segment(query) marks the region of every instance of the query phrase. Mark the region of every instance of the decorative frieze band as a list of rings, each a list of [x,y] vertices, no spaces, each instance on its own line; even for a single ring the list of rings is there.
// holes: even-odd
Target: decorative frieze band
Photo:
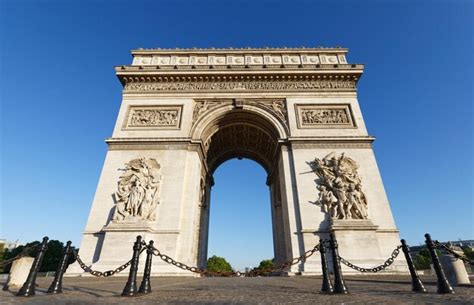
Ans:
[[[237,81],[187,82],[134,82],[126,83],[124,88],[125,92],[210,92],[231,91],[235,92],[256,91],[315,91],[348,90],[353,91],[356,87],[356,81],[352,80],[319,80],[291,81]]]
[[[353,119],[352,112],[349,104],[336,105],[320,104],[296,104],[295,107],[298,128],[352,128],[356,127],[355,123]]]
[[[129,129],[153,128],[160,129],[176,129],[180,128],[180,125],[182,109],[182,105],[170,106],[155,105],[157,106],[130,106],[124,126],[124,128]]]
[[[320,64],[348,64],[344,53],[301,53],[285,54],[283,51],[282,54],[235,54],[230,53],[226,54],[202,54],[198,55],[186,54],[152,54],[148,55],[142,54],[134,54],[133,65],[173,66],[180,65],[193,65],[197,66],[202,65],[282,65],[280,64],[291,65]]]

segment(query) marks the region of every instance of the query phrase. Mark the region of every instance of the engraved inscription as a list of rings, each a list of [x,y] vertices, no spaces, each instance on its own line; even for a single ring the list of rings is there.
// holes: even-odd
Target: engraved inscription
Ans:
[[[181,114],[181,106],[132,106],[130,109],[127,123],[125,127],[132,128],[148,127],[163,128],[179,128],[180,124]]]
[[[340,127],[355,127],[353,123],[350,107],[349,105],[296,105],[296,109],[298,118],[298,128],[317,128]]]

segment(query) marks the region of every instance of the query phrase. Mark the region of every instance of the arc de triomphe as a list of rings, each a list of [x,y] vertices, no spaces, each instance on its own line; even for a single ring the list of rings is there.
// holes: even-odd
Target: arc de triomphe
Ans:
[[[255,160],[264,167],[268,175],[267,183],[270,191],[275,259],[277,263],[303,254],[331,232],[336,234],[342,256],[361,266],[371,266],[381,263],[399,243],[399,236],[385,192],[372,148],[373,137],[368,135],[357,99],[356,85],[363,72],[363,65],[346,63],[347,49],[339,48],[278,49],[141,49],[132,51],[133,61],[131,65],[116,67],[116,74],[123,86],[123,98],[112,137],[107,139],[108,151],[80,247],[81,259],[97,270],[109,270],[130,259],[132,242],[139,233],[147,240],[153,239],[160,250],[179,261],[203,267],[207,259],[208,227],[213,173],[220,164],[231,158],[240,157]],[[292,268],[290,274],[315,274],[321,272],[318,254]],[[155,258],[152,270],[155,275],[193,275]],[[82,270],[76,264],[69,267],[68,274],[81,274]],[[405,270],[403,263],[396,261],[391,270]]]

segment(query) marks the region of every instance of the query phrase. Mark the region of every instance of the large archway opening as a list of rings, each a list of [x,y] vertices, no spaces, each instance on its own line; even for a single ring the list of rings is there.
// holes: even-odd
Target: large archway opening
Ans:
[[[209,221],[209,234],[208,257],[215,255],[226,258],[235,270],[244,271],[246,267],[256,267],[261,260],[274,258],[273,238],[272,233],[271,202],[266,182],[267,174],[263,167],[248,158],[240,159],[234,158],[221,164],[214,172],[214,185],[212,189],[211,205]]]
[[[246,260],[239,260],[237,268],[248,267],[252,264],[258,264],[260,258],[274,258],[277,263],[286,259],[287,253],[285,243],[285,225],[281,205],[281,190],[279,176],[279,164],[282,134],[281,129],[272,120],[272,116],[253,109],[237,108],[229,106],[209,113],[207,122],[202,124],[200,135],[204,150],[204,162],[207,169],[207,179],[201,182],[204,195],[203,203],[204,208],[201,212],[199,242],[199,256],[198,261],[201,266],[205,265],[209,248],[209,225],[212,218],[214,204],[226,204],[213,200],[213,187],[215,178],[220,176],[216,170],[226,161],[232,159],[249,159],[255,161],[264,169],[265,181],[268,187],[266,191],[270,193],[269,199],[259,203],[259,209],[270,211],[270,215],[273,239],[272,238],[273,250],[265,253],[274,253],[268,257],[250,257]],[[250,193],[249,189],[245,189],[244,182],[239,188],[239,179],[251,180],[255,177],[245,177],[245,173],[237,165],[231,168],[234,172],[233,182],[241,193]],[[244,240],[248,228],[243,228],[240,235],[238,228],[232,234],[239,234],[239,239]],[[251,215],[254,208],[250,207],[242,207],[246,215]],[[228,243],[231,248],[233,236],[229,236]],[[217,201],[222,194],[217,193]],[[223,207],[231,210],[236,207]],[[267,207],[270,200],[270,208]],[[248,224],[253,227],[256,224]],[[215,217],[214,222],[218,222]],[[259,165],[253,164],[254,167]],[[230,161],[232,165],[234,161]]]

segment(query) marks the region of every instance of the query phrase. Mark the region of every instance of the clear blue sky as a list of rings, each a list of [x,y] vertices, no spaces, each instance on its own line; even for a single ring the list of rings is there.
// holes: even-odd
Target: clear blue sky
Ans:
[[[349,62],[366,64],[365,73],[358,85],[359,99],[370,134],[377,136],[374,148],[400,234],[413,244],[420,244],[426,231],[439,240],[473,238],[473,9],[473,1],[168,1],[0,1],[1,194],[1,238],[25,242],[47,236],[65,241],[70,238],[77,245],[84,227],[106,152],[105,138],[111,135],[121,99],[121,86],[114,75],[113,66],[131,63],[130,49],[157,47],[254,47],[341,46],[349,48]],[[259,165],[246,160],[225,162],[216,172],[212,206],[209,254],[224,255],[236,266],[256,265],[262,258],[272,258],[272,241],[268,190],[265,185],[265,173]]]

